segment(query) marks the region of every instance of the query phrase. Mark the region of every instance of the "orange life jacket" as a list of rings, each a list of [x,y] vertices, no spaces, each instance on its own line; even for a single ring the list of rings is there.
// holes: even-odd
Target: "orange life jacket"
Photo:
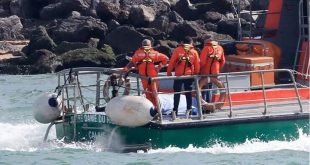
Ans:
[[[165,55],[156,51],[152,48],[147,49],[143,48],[139,48],[132,57],[132,61],[135,65],[138,70],[139,74],[145,76],[154,77],[158,75],[157,71],[155,67],[155,63],[160,62],[164,65],[166,65],[168,62],[168,57]]]
[[[168,67],[167,71],[167,75],[170,76],[172,71],[175,70],[175,75],[178,76],[187,75],[191,75],[198,74],[200,69],[199,58],[198,53],[194,48],[193,46],[189,45],[180,45],[174,50],[170,61]]]
[[[201,67],[200,74],[206,74],[204,75],[211,74],[219,74],[222,67],[224,66],[225,62],[224,50],[223,49],[217,42],[211,41],[213,42],[207,43],[205,44],[200,56],[200,63]]]

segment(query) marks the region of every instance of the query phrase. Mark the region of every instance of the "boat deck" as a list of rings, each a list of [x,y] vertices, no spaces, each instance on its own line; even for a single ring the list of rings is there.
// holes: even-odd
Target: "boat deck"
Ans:
[[[189,119],[186,119],[184,115],[180,115],[176,120],[172,121],[171,116],[164,114],[162,124],[158,121],[153,121],[154,123],[162,125],[194,122],[196,123],[200,121],[203,122],[221,122],[237,120],[255,120],[264,118],[285,119],[302,117],[304,118],[310,115],[309,102],[308,100],[301,100],[303,111],[301,112],[298,102],[295,100],[293,101],[278,102],[268,103],[267,106],[266,115],[263,114],[265,110],[264,104],[242,105],[234,106],[231,112],[231,118],[230,115],[230,111],[229,106],[222,107],[222,110],[218,110],[212,113],[204,114],[202,120],[197,116],[193,116]]]

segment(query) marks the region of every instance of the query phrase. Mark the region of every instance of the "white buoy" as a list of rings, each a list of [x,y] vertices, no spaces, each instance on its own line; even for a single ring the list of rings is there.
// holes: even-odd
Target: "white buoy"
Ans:
[[[125,96],[118,96],[110,100],[107,105],[105,109],[105,111],[107,115],[111,120],[114,124],[122,126],[135,127],[144,125],[148,123],[153,118],[150,113],[154,113],[154,107],[152,103],[147,99],[145,97],[139,96],[132,96],[129,95]]]
[[[47,92],[38,97],[38,99],[34,102],[33,107],[33,111],[34,117],[38,122],[46,124],[51,122],[60,116],[61,102],[61,100],[59,96],[58,98],[56,93],[49,93]]]

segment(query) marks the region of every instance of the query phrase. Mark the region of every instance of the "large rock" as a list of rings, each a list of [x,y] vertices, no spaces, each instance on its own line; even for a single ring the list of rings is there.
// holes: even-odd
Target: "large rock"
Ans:
[[[51,29],[52,34],[51,35],[53,39],[54,39],[56,43],[60,43],[61,41],[78,42],[86,42],[91,38],[100,38],[100,39],[104,38],[107,30],[107,25],[99,20],[92,17],[88,17],[83,16],[79,17],[70,17],[66,19],[60,20],[58,21],[56,26],[55,27]]]
[[[10,11],[6,9],[0,4],[0,18],[3,17],[8,17],[10,15]]]
[[[129,22],[129,18],[130,12],[125,10],[123,10],[119,13],[118,18],[118,20],[117,21],[122,24],[131,24]]]
[[[95,48],[85,48],[81,49],[78,49],[66,52],[60,56],[62,61],[62,66],[57,67],[57,70],[60,70],[68,68],[79,67],[111,67],[115,65],[115,57],[111,56],[111,54],[108,54]]]
[[[141,33],[151,37],[155,39],[156,40],[165,39],[165,33],[157,29],[153,28],[137,28],[136,30]]]
[[[160,15],[169,11],[170,9],[170,3],[166,0],[121,0],[120,3],[121,9],[129,11],[132,6],[137,5],[143,5],[151,8],[155,11],[156,15]]]
[[[37,50],[31,54],[27,57],[23,58],[10,59],[6,61],[6,63],[2,65],[0,65],[0,74],[41,74],[54,72],[56,66],[60,65],[60,61],[57,60],[56,55],[49,51],[44,49],[40,49],[42,50]]]
[[[101,1],[100,1],[96,8],[97,15],[103,20],[117,19],[121,11],[120,6],[119,0],[103,0]]]
[[[203,14],[202,19],[206,22],[216,23],[220,21],[221,20],[226,18],[224,15],[217,12],[209,11],[211,12],[205,12],[207,13]]]
[[[10,13],[13,15],[22,16],[21,5],[21,1],[19,0],[12,0],[10,3]]]
[[[184,20],[179,14],[174,11],[172,11],[168,13],[160,16],[158,17],[152,22],[149,25],[150,28],[154,28],[161,31],[165,33],[169,32],[170,26],[170,25],[172,22],[177,23],[182,23]]]
[[[238,38],[238,21],[239,23],[238,19],[226,19],[228,20],[223,20],[218,23],[218,27],[217,31],[218,33],[227,34],[231,36],[236,39]],[[241,26],[243,29],[247,26],[247,22],[243,19],[239,19],[241,20]]]
[[[33,68],[33,65],[14,65],[7,63],[6,64],[0,65],[0,74],[11,74],[13,75],[20,74],[18,75],[23,74],[30,74]]]
[[[11,0],[0,0],[0,5],[6,6],[9,5],[9,4]]]
[[[168,13],[169,20],[172,22],[179,23],[181,23],[185,20],[181,17],[183,16],[180,16],[177,12],[173,11],[172,11]]]
[[[61,1],[49,5],[44,7],[40,12],[40,18],[45,19],[64,18],[68,16],[73,11],[77,11],[81,13],[86,13],[89,7],[89,4],[85,1],[87,0],[61,0]]]
[[[130,10],[130,12],[129,19],[132,24],[136,26],[148,26],[149,23],[155,20],[156,13],[155,12],[151,7],[149,7],[142,5],[134,5]]]
[[[55,49],[55,53],[58,55],[62,54],[71,50],[79,49],[83,48],[87,48],[90,46],[86,43],[78,42],[72,42],[62,41]]]
[[[210,32],[210,31],[205,34],[212,36],[213,39],[217,41],[221,41],[219,40],[226,41],[233,41],[234,39],[229,35],[225,34],[221,34],[214,32]],[[202,37],[201,39],[203,39]]]
[[[55,71],[56,66],[57,66],[61,63],[56,59],[56,55],[53,53],[47,50],[43,49],[39,50],[37,50],[30,55],[28,57],[30,64],[34,65],[33,66],[32,71],[31,69],[30,74],[38,74],[51,73]]]
[[[8,17],[4,18],[0,18],[0,40],[17,40],[24,39],[24,37],[21,33],[23,26],[18,16],[13,15],[13,16]]]
[[[152,28],[154,28],[161,31],[166,33],[167,31],[168,33],[168,30],[170,22],[169,17],[165,15],[163,15],[158,17],[154,20],[154,21],[150,23],[149,27]]]
[[[197,19],[198,11],[193,5],[194,4],[191,4],[189,0],[181,0],[177,2],[173,8],[173,10],[174,10],[184,18],[184,19],[189,20],[195,20]]]
[[[43,26],[50,35],[50,30],[49,32],[50,27],[54,27],[56,23],[56,20],[51,21],[47,21],[36,19],[22,19],[23,29],[22,28],[21,32],[24,37],[24,38],[29,40],[32,37],[33,31],[37,30],[39,26]]]
[[[3,17],[9,17],[11,15],[10,12],[10,1],[12,0],[0,0],[0,18]]]
[[[217,32],[217,24],[214,24],[210,22],[207,22],[205,25],[206,30],[210,31]]]
[[[177,47],[178,43],[174,41],[168,40],[159,40],[156,42],[156,46],[155,44],[154,49],[162,53],[163,53],[169,57],[170,57],[173,51],[173,49]]]
[[[107,34],[105,42],[109,45],[112,46],[116,53],[129,53],[129,52],[133,53],[137,48],[141,47],[141,42],[145,37],[145,36],[137,31],[132,27],[126,26],[120,26],[108,34]]]
[[[111,20],[107,23],[108,29],[109,31],[113,31],[115,29],[120,26],[120,23],[113,19]]]
[[[41,9],[45,6],[57,0],[48,0],[50,1],[42,0],[12,0],[10,5],[11,13],[19,16],[25,18],[39,18],[39,14]]]
[[[238,5],[239,1],[240,1],[240,9],[243,10],[248,9],[250,5],[249,1],[253,1],[251,0],[211,0],[191,0],[191,3],[193,3],[192,7],[195,8],[198,15],[202,14],[206,12],[211,11],[218,12],[223,14],[228,13],[234,13],[234,10],[238,8]],[[183,0],[186,1],[188,0]],[[185,3],[184,1],[183,3]],[[260,0],[261,1],[263,0]]]
[[[40,26],[35,30],[33,31],[31,36],[29,44],[23,50],[23,52],[27,54],[31,54],[37,50],[41,49],[45,49],[50,51],[54,51],[55,47],[57,46],[54,42],[50,37],[45,28],[46,27]]]
[[[20,50],[17,46],[13,45],[8,42],[0,42],[0,55],[3,54],[12,53],[20,51]]]
[[[176,25],[171,32],[170,35],[171,38],[176,40],[179,41],[184,39],[184,37],[189,36],[195,38],[199,38],[206,34],[206,30],[202,22],[196,21],[183,21],[185,22]]]

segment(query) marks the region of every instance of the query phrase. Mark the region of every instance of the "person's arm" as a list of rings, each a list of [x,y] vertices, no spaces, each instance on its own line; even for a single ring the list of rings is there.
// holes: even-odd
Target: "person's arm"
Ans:
[[[208,50],[206,46],[202,49],[202,50],[200,54],[200,69],[204,68],[202,67],[206,65],[207,59]]]
[[[221,52],[222,54],[221,55],[220,64],[220,68],[224,68],[222,67],[224,66],[226,61],[223,48],[221,49],[222,51]]]
[[[129,71],[130,68],[134,66],[134,64],[131,60],[123,69],[124,73],[125,72]]]
[[[173,53],[169,62],[167,70],[167,76],[171,76],[172,75],[171,71],[172,72],[175,66],[174,66],[176,61],[177,55],[177,50],[176,52],[177,47],[173,52]]]
[[[136,51],[135,54],[132,56],[131,61],[122,69],[126,72],[128,71],[133,67],[135,67],[137,60]]]
[[[166,67],[169,59],[165,54],[159,53],[158,52],[158,56],[156,62],[160,62],[160,63],[157,68],[158,73],[162,68]]]
[[[194,54],[196,58],[195,59],[194,66],[194,70],[195,74],[199,74],[200,70],[200,61],[199,56],[197,51],[195,49]]]

